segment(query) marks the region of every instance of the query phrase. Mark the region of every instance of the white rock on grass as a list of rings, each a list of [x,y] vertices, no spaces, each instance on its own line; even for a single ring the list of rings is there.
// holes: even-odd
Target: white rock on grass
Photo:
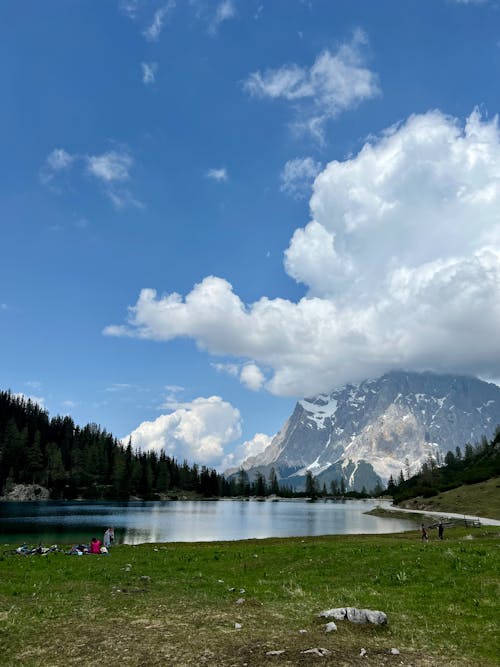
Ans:
[[[360,655],[361,657],[365,657],[367,654],[367,650],[365,648],[361,648],[359,656]]]
[[[282,650],[273,650],[266,652],[266,656],[275,656],[284,654],[286,652],[283,648]]]
[[[240,605],[245,603],[245,598],[240,598],[236,600],[235,604],[236,604]]]
[[[325,648],[313,648],[306,650],[302,651],[302,654],[305,654],[314,655],[318,657],[325,657],[331,654],[331,653],[332,652]]]
[[[346,617],[346,608],[334,608],[332,609],[326,610],[320,613],[319,616],[325,618],[332,618],[336,620],[344,620]]]
[[[370,623],[378,625],[383,625],[387,623],[387,616],[384,612],[373,610],[365,609],[364,612],[365,612],[367,621]]]
[[[399,655],[400,653],[399,649],[395,648],[391,648],[390,653],[393,655]]]
[[[240,630],[242,627],[241,623],[235,622],[234,627],[236,630]]]
[[[367,616],[365,610],[350,607],[346,609],[346,616],[349,621],[356,624],[363,624],[367,622]]]
[[[387,615],[383,612],[375,610],[365,609],[360,609],[352,607],[341,607],[339,608],[334,608],[321,612],[318,616],[325,618],[331,618],[335,620],[348,620],[353,623],[359,624],[363,624],[367,622],[378,625],[383,625],[387,623]]]
[[[335,623],[332,621],[325,625],[325,632],[328,633],[333,631],[337,631],[337,627]]]

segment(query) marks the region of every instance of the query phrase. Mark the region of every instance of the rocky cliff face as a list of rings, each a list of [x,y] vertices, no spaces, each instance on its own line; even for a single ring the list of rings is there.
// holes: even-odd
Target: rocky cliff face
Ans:
[[[306,473],[309,469],[321,484],[344,478],[347,490],[373,489],[378,482],[385,486],[391,474],[396,480],[401,470],[414,474],[430,455],[435,458],[459,447],[463,450],[466,443],[476,443],[484,436],[491,438],[500,420],[500,387],[469,377],[397,371],[389,373],[378,379],[370,380],[298,402],[293,413],[265,451],[242,464],[251,476],[260,471],[267,476],[273,466],[281,483],[297,488],[303,487]]]

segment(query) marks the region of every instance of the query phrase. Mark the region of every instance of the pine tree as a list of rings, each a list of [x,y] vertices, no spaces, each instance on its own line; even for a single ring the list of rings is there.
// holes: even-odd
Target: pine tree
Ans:
[[[40,432],[36,431],[33,442],[26,448],[26,479],[29,483],[40,484],[44,481],[43,479],[44,463],[43,456],[40,444]]]
[[[276,472],[274,467],[272,467],[269,474],[269,489],[270,493],[274,495],[278,495],[280,493],[280,489],[278,480]]]
[[[260,497],[262,497],[266,495],[266,484],[265,479],[263,474],[259,472],[256,477],[255,490],[255,494]]]
[[[314,499],[317,497],[317,490],[315,478],[310,470],[307,470],[306,474],[305,485],[305,493],[309,498]]]

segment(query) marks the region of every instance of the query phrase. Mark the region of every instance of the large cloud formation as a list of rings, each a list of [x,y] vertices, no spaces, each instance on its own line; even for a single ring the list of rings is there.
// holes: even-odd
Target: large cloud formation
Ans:
[[[274,394],[304,396],[379,374],[393,368],[471,373],[491,378],[500,377],[500,138],[497,119],[486,120],[475,110],[464,123],[433,110],[386,130],[381,136],[370,140],[356,155],[344,161],[331,161],[316,178],[310,203],[311,220],[304,228],[296,230],[285,253],[285,268],[289,275],[307,287],[307,294],[299,302],[263,297],[251,305],[244,304],[227,281],[210,275],[184,297],[174,293],[159,296],[154,289],[142,289],[136,304],[129,309],[129,324],[107,327],[104,333],[167,340],[186,335],[213,354],[251,362],[253,378],[263,376],[254,386],[264,386]]]
[[[181,403],[169,403],[166,407],[172,412],[159,416],[156,420],[143,422],[128,436],[122,440],[125,444],[131,437],[133,447],[146,451],[163,452],[179,460],[194,460],[205,465],[218,465],[224,456],[224,446],[237,440],[241,435],[241,416],[237,409],[217,396],[212,396],[207,398],[197,398],[191,402]]]

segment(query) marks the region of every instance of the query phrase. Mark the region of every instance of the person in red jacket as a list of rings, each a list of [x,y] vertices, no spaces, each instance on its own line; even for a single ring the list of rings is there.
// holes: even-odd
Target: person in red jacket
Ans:
[[[97,538],[93,537],[91,541],[90,548],[90,553],[93,554],[100,554],[100,551],[101,543]]]

